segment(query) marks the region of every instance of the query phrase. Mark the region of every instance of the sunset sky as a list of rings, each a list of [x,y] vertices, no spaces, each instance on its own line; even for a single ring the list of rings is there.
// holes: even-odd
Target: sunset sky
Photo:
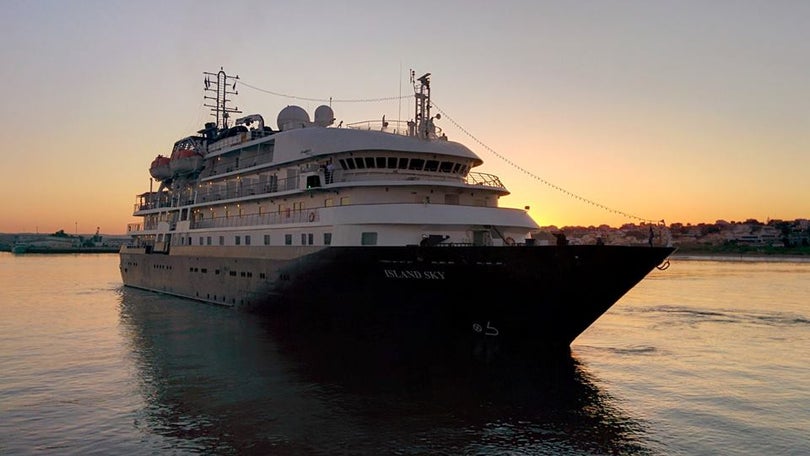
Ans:
[[[530,214],[542,225],[619,225],[644,219],[689,223],[726,221],[810,218],[810,1],[448,1],[414,2],[236,1],[0,0],[4,44],[0,46],[2,161],[0,232],[38,232],[125,233],[137,194],[149,190],[149,164],[156,155],[169,153],[174,141],[194,132],[211,119],[203,103],[203,72],[223,69],[253,87],[304,98],[371,99],[413,94],[408,72],[431,73],[433,102],[448,116],[436,122],[451,139],[466,144],[486,161],[476,170],[498,175],[513,194],[501,200],[502,206],[531,207]],[[332,103],[338,121],[412,118],[412,98],[400,101]],[[297,103],[311,114],[320,103],[276,96],[241,85],[233,103],[245,113],[261,113],[273,128],[279,109]],[[560,192],[548,183],[613,210],[608,211]]]

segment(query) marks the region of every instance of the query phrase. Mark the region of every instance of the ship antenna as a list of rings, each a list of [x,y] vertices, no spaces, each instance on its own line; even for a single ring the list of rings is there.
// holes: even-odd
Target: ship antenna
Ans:
[[[204,72],[205,77],[205,92],[213,92],[215,96],[204,95],[204,100],[213,100],[215,104],[204,104],[204,106],[211,108],[212,114],[216,119],[216,125],[218,129],[224,129],[228,128],[228,120],[231,113],[243,113],[236,107],[231,108],[226,105],[231,101],[227,95],[238,95],[238,91],[236,91],[236,81],[239,80],[239,76],[227,76],[222,67],[218,73]],[[228,86],[232,86],[230,91]],[[213,81],[211,77],[215,78]]]

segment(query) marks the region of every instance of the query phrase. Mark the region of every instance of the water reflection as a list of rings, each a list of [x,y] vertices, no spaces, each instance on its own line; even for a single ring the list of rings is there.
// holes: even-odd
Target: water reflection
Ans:
[[[129,344],[145,406],[135,423],[145,435],[154,436],[154,450],[184,450],[191,453],[242,454],[568,454],[649,454],[654,452],[644,440],[644,424],[624,414],[613,399],[598,388],[585,367],[571,354],[540,361],[449,362],[421,352],[418,356],[394,356],[369,341],[356,346],[345,341],[297,334],[267,319],[234,311],[131,289],[121,289],[120,323]]]

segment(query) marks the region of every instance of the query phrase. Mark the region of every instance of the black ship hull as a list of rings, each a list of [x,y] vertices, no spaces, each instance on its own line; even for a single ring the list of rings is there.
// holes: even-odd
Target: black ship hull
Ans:
[[[265,315],[287,333],[327,335],[327,340],[345,341],[389,354],[402,352],[466,353],[485,356],[538,355],[569,350],[571,342],[675,250],[667,247],[615,246],[519,246],[510,247],[442,246],[427,247],[411,246],[403,247],[326,247],[283,260],[269,256],[199,256],[174,253],[167,255],[121,251],[121,270],[125,285],[238,307]]]

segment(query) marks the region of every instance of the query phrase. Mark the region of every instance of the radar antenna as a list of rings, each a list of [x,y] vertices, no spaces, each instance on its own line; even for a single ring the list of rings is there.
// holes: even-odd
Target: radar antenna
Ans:
[[[242,113],[237,107],[231,108],[226,105],[232,100],[227,98],[228,95],[238,95],[238,91],[236,91],[236,81],[240,76],[227,76],[222,67],[218,73],[204,72],[205,78],[204,83],[206,92],[214,92],[215,96],[204,95],[204,100],[213,100],[216,104],[204,104],[204,106],[211,108],[212,114],[216,119],[216,125],[218,129],[224,129],[228,128],[228,120],[231,113]],[[228,90],[230,85],[232,90]]]

